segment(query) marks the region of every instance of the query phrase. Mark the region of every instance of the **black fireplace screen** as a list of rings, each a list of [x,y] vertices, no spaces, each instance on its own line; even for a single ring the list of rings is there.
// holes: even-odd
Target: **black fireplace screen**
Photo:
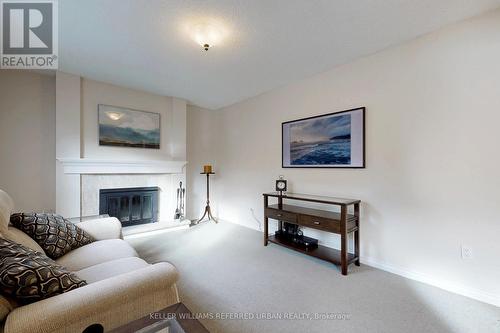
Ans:
[[[158,187],[142,187],[138,188],[130,188],[104,189],[100,190],[100,196],[99,213],[108,215],[119,219],[123,226],[128,226],[149,223],[157,222],[158,218]]]

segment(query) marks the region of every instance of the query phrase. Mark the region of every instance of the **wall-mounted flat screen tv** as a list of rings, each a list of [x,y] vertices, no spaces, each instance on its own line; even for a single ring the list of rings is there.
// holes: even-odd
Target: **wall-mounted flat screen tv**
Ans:
[[[365,168],[365,107],[321,115],[282,123],[282,167],[287,168]]]

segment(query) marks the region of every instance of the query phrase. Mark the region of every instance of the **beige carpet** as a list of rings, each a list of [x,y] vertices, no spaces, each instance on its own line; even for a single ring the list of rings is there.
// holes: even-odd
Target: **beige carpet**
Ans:
[[[335,266],[271,244],[267,248],[262,245],[262,233],[229,223],[214,224],[210,223],[179,231],[129,240],[143,258],[151,262],[168,261],[174,264],[180,272],[179,288],[182,300],[192,311],[208,318],[200,321],[213,333],[220,332],[388,332],[500,332],[500,308],[489,305],[367,266],[356,267],[351,265],[349,275],[344,278]],[[323,316],[318,321],[315,316]]]

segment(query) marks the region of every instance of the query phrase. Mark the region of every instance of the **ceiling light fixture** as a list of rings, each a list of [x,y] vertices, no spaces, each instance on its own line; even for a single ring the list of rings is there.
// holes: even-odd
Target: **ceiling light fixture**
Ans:
[[[204,50],[207,51],[212,47],[219,44],[222,39],[224,34],[222,29],[213,23],[206,22],[202,22],[196,24],[190,29],[193,40],[198,44],[203,47]]]

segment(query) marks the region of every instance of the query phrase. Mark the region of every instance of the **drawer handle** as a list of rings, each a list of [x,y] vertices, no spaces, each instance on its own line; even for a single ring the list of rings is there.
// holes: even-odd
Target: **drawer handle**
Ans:
[[[277,217],[282,217],[282,214],[277,214]]]
[[[314,221],[312,222],[316,225],[320,225],[320,222],[316,221]]]

